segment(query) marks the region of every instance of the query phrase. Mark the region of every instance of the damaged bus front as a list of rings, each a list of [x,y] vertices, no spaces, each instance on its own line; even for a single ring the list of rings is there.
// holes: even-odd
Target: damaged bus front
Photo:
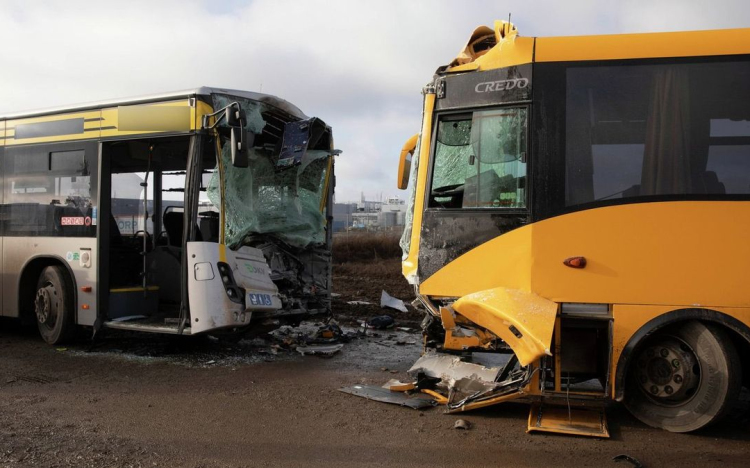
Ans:
[[[168,153],[165,145],[157,140],[149,146],[154,154],[124,154],[119,165],[130,167],[129,171],[142,171],[145,167],[135,161],[123,161],[128,157],[152,162],[145,169],[147,179],[150,168],[161,193],[154,198],[154,229],[163,231],[153,246],[144,241],[144,271],[135,270],[143,279],[132,299],[144,313],[123,319],[110,310],[104,325],[113,328],[193,334],[224,330],[241,331],[260,325],[273,327],[284,321],[297,321],[311,315],[330,313],[331,267],[331,238],[330,225],[334,184],[334,152],[331,129],[319,119],[307,117],[295,106],[277,97],[242,91],[201,88],[196,96],[196,131],[191,137],[187,161]],[[133,277],[112,278],[109,291],[132,292]],[[168,174],[184,174],[184,179],[168,181],[163,177]],[[184,197],[168,200],[170,191],[184,192]],[[144,222],[148,238],[149,222]],[[173,275],[179,268],[183,275]]]
[[[250,92],[203,87],[196,89],[16,114],[0,118],[0,154],[3,177],[9,189],[1,206],[5,221],[2,227],[3,314],[36,322],[46,342],[56,345],[74,337],[79,327],[94,333],[103,328],[177,334],[245,330],[259,324],[277,325],[284,319],[295,321],[309,315],[330,313],[331,269],[331,229],[335,154],[330,126],[316,118],[309,118],[295,106],[277,97]]]
[[[191,258],[202,258],[212,264],[218,264],[219,289],[194,277],[189,279],[190,305],[193,314],[214,308],[217,300],[223,302],[229,312],[224,315],[223,326],[240,326],[269,319],[287,318],[297,320],[310,315],[330,313],[331,249],[330,223],[334,185],[334,152],[331,129],[317,118],[308,118],[288,103],[283,107],[277,107],[266,102],[234,95],[216,93],[211,96],[217,112],[204,118],[205,126],[213,130],[218,159],[206,188],[208,201],[218,211],[198,212],[198,218],[218,215],[219,250],[200,242],[188,243],[188,253]],[[247,257],[256,258],[261,262],[247,262]],[[270,289],[257,286],[261,283],[271,285]],[[193,320],[193,330],[201,322]]]
[[[750,144],[748,107],[737,104],[750,98],[749,30],[556,38],[521,37],[511,23],[498,21],[494,28],[478,27],[461,53],[424,88],[423,128],[401,149],[398,188],[413,187],[403,240],[403,273],[427,312],[423,327],[427,352],[411,369],[416,390],[436,393],[451,411],[463,411],[522,397],[532,402],[528,430],[607,436],[602,404],[608,399],[622,400],[633,414],[647,424],[677,432],[693,431],[720,419],[737,399],[743,380],[740,358],[750,350],[750,298],[742,281],[744,264],[750,257],[745,235],[750,206],[750,162],[738,145]],[[697,51],[692,45],[712,44]]]

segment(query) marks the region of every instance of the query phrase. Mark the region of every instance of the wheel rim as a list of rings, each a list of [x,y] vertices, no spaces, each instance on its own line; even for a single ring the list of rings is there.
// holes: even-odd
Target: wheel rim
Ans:
[[[641,391],[653,402],[662,406],[679,406],[691,401],[700,385],[701,377],[700,362],[694,350],[686,343],[678,338],[671,336],[664,336],[650,343],[640,352],[636,360],[635,379]]]
[[[57,317],[57,310],[55,298],[57,295],[55,288],[52,284],[48,284],[38,290],[35,299],[35,312],[38,323],[45,326],[50,329],[54,327]]]

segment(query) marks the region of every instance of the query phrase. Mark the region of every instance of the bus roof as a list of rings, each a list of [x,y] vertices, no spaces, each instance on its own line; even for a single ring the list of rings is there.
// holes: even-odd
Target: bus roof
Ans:
[[[226,94],[265,103],[281,110],[293,116],[303,120],[308,118],[298,107],[285,100],[272,95],[246,91],[221,88],[205,87],[206,86],[184,90],[125,98],[121,98],[41,109],[0,115],[0,121],[13,119],[24,118],[95,109],[126,105],[131,105],[202,96],[209,96],[213,94]]]
[[[505,21],[495,21],[494,29],[484,26],[476,28],[459,54],[448,66],[439,68],[438,73],[449,72],[481,71],[538,62],[551,62],[607,60],[665,58],[740,55],[750,54],[750,28],[736,29],[624,34],[550,37],[522,37],[514,25]]]

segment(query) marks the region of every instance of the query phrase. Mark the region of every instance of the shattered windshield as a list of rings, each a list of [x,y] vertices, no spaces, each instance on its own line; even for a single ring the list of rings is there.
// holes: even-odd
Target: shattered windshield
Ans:
[[[221,155],[224,177],[224,219],[225,243],[231,247],[241,246],[248,235],[261,234],[271,235],[294,247],[303,248],[311,244],[325,243],[325,203],[327,194],[326,187],[330,151],[316,150],[307,150],[299,164],[286,167],[278,167],[280,139],[284,123],[271,107],[259,102],[223,95],[214,95],[214,108],[219,109],[235,101],[239,102],[246,114],[246,129],[255,134],[255,146],[249,150],[249,168],[234,167],[231,162],[231,148],[229,142],[222,138]],[[221,200],[220,172],[217,167],[207,187],[208,198],[218,206]]]
[[[526,109],[522,107],[473,112],[469,115],[447,116],[439,119],[435,146],[432,185],[428,206],[432,208],[525,208],[526,152]]]

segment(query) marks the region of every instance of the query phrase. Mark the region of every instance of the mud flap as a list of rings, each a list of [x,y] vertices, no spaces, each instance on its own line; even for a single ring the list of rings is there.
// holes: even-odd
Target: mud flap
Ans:
[[[610,438],[603,404],[592,406],[550,405],[541,401],[532,403],[529,415],[527,432],[546,432],[593,437]]]
[[[522,366],[526,366],[545,355],[551,355],[550,348],[558,304],[527,291],[504,288],[496,288],[469,294],[459,299],[452,305],[455,311],[472,322],[492,332],[504,341],[513,350]]]

